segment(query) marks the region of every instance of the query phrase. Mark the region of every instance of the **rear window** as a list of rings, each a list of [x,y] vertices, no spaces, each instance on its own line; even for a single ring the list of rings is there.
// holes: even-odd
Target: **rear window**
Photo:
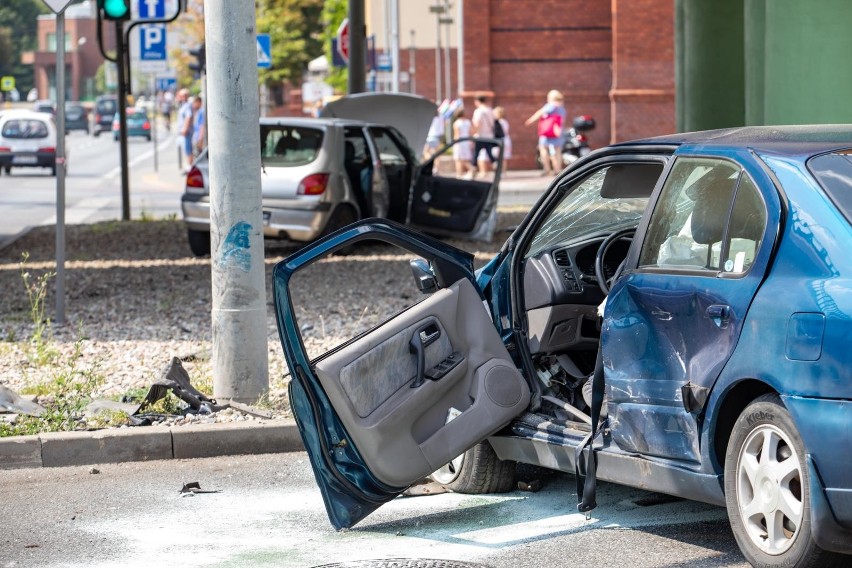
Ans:
[[[831,200],[848,221],[852,224],[852,160],[851,151],[845,151],[813,157],[808,163],[809,168]]]
[[[324,131],[315,128],[287,126],[279,125],[260,125],[261,147],[261,156],[264,166],[299,166],[307,164],[315,160],[322,145]]]
[[[116,101],[108,99],[106,100],[102,100],[97,102],[97,109],[101,114],[110,113],[114,113],[116,110]]]
[[[3,137],[13,139],[35,139],[46,138],[48,135],[47,125],[42,121],[34,119],[10,119],[4,125],[0,133]]]

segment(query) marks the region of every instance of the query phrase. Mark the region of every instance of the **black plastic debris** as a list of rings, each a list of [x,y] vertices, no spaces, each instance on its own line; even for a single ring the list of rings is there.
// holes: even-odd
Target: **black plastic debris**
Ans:
[[[202,489],[199,482],[195,481],[193,482],[184,483],[183,486],[179,492],[184,496],[191,496],[196,494],[215,493],[219,493],[222,491],[218,489],[212,490],[206,490]]]

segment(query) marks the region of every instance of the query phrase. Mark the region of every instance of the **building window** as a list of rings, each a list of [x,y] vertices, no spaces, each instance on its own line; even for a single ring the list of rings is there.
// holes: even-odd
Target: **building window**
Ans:
[[[57,47],[56,38],[56,33],[51,32],[46,35],[47,47],[46,51],[51,52],[55,52]],[[68,52],[72,51],[72,38],[70,34],[66,33],[64,37],[65,51]]]

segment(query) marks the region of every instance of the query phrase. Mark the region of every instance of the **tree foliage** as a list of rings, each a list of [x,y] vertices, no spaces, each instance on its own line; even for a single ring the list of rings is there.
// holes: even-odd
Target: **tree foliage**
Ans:
[[[272,49],[272,66],[268,69],[259,69],[260,80],[272,88],[282,82],[288,82],[299,85],[308,63],[322,53],[322,25],[320,17],[324,4],[323,0],[257,0],[257,32],[270,34]]]
[[[336,92],[345,93],[348,87],[348,68],[344,67],[341,68],[333,67],[332,38],[336,37],[337,31],[340,25],[348,15],[348,0],[325,0],[323,8],[321,18],[323,30],[321,39],[324,51],[329,63],[329,75],[326,82],[334,88]]]
[[[15,77],[18,89],[25,95],[33,83],[33,70],[32,65],[24,65],[20,63],[22,52],[35,50],[37,46],[37,16],[48,11],[45,5],[41,0],[1,0],[0,5],[0,75],[11,75]]]

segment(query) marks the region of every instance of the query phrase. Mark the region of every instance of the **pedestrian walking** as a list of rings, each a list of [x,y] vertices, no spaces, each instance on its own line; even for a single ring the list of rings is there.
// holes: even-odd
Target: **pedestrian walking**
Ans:
[[[502,152],[503,168],[505,169],[507,162],[512,156],[512,140],[510,134],[509,122],[506,118],[505,108],[501,106],[494,107],[495,125],[495,138],[502,138],[503,144]]]
[[[193,111],[192,143],[193,157],[197,157],[206,145],[206,114],[202,98],[199,96],[194,99],[192,107]]]
[[[181,89],[178,93],[177,98],[180,103],[177,120],[178,144],[180,149],[183,153],[183,160],[182,169],[188,170],[191,165],[193,156],[192,145],[193,111],[188,89]]]
[[[452,148],[457,177],[471,180],[477,168],[472,164],[474,143],[470,140],[455,143]],[[460,108],[453,124],[453,137],[454,141],[463,138],[471,138],[472,125],[471,120],[466,117],[463,108]]]
[[[526,126],[537,122],[538,134],[538,147],[545,175],[554,175],[562,169],[563,126],[566,121],[567,113],[563,105],[564,98],[561,92],[555,89],[548,92],[546,103],[524,122]]]
[[[489,104],[486,96],[480,96],[475,99],[474,103],[476,107],[472,117],[472,130],[474,138],[494,138],[494,117],[493,110]],[[477,177],[485,177],[487,173],[491,171],[495,159],[491,152],[491,148],[495,145],[490,142],[476,141],[474,147],[474,155],[472,159],[472,164],[478,167],[479,172]]]

